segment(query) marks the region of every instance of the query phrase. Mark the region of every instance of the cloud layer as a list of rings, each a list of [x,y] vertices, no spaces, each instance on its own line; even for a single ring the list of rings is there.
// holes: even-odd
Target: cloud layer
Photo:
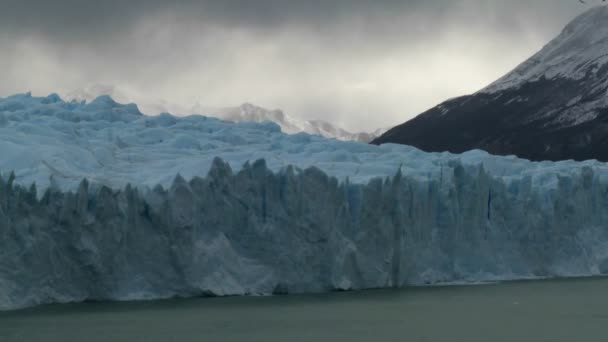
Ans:
[[[0,0],[0,96],[31,90],[35,93],[66,92],[93,84],[111,84],[131,94],[139,101],[166,101],[186,106],[199,102],[209,106],[227,106],[250,102],[272,108],[281,108],[298,118],[331,120],[350,130],[368,130],[400,123],[447,98],[473,92],[510,70],[555,36],[570,19],[587,8],[574,0],[501,1],[475,0],[433,1],[394,1],[330,0],[292,1],[266,0],[181,1],[177,4],[161,1]]]

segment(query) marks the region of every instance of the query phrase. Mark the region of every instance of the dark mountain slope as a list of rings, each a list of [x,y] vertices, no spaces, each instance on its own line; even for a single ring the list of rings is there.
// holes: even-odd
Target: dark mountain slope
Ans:
[[[458,153],[473,149],[482,149],[495,154],[517,156],[533,160],[594,159],[608,161],[608,7],[597,7],[580,16],[567,26],[561,34],[538,53],[513,71],[488,87],[475,94],[450,100],[387,132],[372,143],[396,143],[412,145],[426,151],[448,151]]]

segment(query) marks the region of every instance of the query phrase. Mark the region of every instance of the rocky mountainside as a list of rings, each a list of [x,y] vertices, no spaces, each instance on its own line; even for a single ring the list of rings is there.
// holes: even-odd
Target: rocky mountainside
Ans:
[[[494,154],[505,155],[515,155],[532,160],[596,159],[608,162],[608,7],[601,6],[591,9],[578,17],[565,27],[561,34],[540,51],[511,72],[487,87],[472,95],[451,99],[407,122],[390,130],[373,142],[377,144],[396,143],[412,145],[426,151],[448,151],[457,153],[473,149],[482,149]]]

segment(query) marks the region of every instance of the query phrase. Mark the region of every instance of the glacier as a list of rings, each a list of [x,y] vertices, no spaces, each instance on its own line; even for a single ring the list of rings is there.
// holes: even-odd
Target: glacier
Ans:
[[[135,300],[178,297],[300,293],[534,278],[601,275],[608,272],[608,167],[597,161],[536,162],[472,151],[460,155],[423,152],[411,147],[391,144],[380,146],[326,139],[305,134],[285,135],[274,123],[234,123],[199,116],[177,117],[167,114],[151,117],[142,115],[135,104],[122,105],[105,96],[90,102],[65,102],[55,95],[40,97],[22,94],[0,99],[0,311],[43,304],[97,300]]]
[[[61,96],[69,100],[83,101],[91,101],[102,95],[109,95],[115,100],[123,102],[137,102],[139,108],[144,114],[157,115],[161,113],[168,112],[179,115],[189,115],[195,113],[228,121],[239,122],[273,122],[279,125],[282,132],[289,134],[304,133],[345,141],[358,141],[368,143],[386,132],[389,128],[381,128],[368,132],[350,132],[331,123],[323,120],[302,120],[288,114],[279,109],[272,110],[260,107],[250,103],[245,103],[239,106],[218,108],[205,106],[198,102],[192,106],[185,106],[163,100],[151,102],[146,97],[112,85],[102,84],[92,84],[85,87],[76,89],[65,93]]]

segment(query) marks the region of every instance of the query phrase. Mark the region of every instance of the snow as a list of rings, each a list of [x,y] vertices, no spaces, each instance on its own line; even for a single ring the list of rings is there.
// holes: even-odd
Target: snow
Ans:
[[[380,146],[341,141],[304,134],[284,135],[275,123],[236,123],[200,116],[177,117],[166,114],[153,117],[142,115],[135,105],[120,105],[107,96],[88,103],[62,101],[55,95],[44,98],[24,94],[0,99],[0,305],[0,309],[12,309],[46,303],[91,300],[130,300],[208,295],[260,295],[348,290],[442,283],[477,282],[557,276],[598,275],[608,270],[608,167],[596,161],[534,162],[473,151],[461,155],[423,152],[411,147],[391,144]]]
[[[331,123],[321,120],[302,120],[289,115],[278,109],[271,110],[254,105],[250,103],[245,103],[237,107],[214,108],[202,105],[198,103],[193,106],[187,107],[168,102],[163,100],[154,102],[140,100],[139,104],[142,112],[151,115],[157,115],[165,112],[180,115],[189,115],[194,113],[203,114],[207,116],[235,122],[262,122],[269,121],[278,124],[283,132],[288,134],[305,133],[339,140],[369,142],[378,137],[388,130],[381,128],[371,132],[353,133],[338,127]],[[99,84],[95,84],[71,91],[66,93],[65,98],[69,100],[84,101],[91,101],[102,95],[107,95],[122,102],[131,102],[135,99],[141,99],[146,97],[133,92],[121,89],[114,86]]]
[[[370,133],[353,133],[337,127],[330,123],[322,120],[301,120],[290,116],[279,110],[270,110],[247,103],[238,107],[215,109],[210,109],[194,110],[195,113],[206,113],[210,116],[234,122],[257,122],[259,123],[267,121],[274,122],[280,126],[282,132],[289,134],[305,133],[345,141],[354,141],[369,142],[378,137],[387,130],[379,129]]]
[[[503,88],[510,87],[529,81],[541,78],[552,79],[556,77],[563,77],[577,79],[584,77],[588,66],[593,63],[594,70],[608,61],[605,43],[608,39],[608,26],[605,22],[608,17],[608,8],[603,6],[592,9],[581,15],[568,25],[558,37],[545,46],[542,50],[505,77],[487,88],[484,92],[494,92]]]
[[[608,69],[608,7],[600,6],[593,8],[579,16],[566,26],[559,36],[554,39],[537,53],[511,72],[477,93],[501,96],[508,92],[517,92],[527,85],[536,82],[543,82],[535,87],[526,88],[530,95],[540,99],[531,89],[551,89],[557,97],[546,103],[536,103],[540,108],[534,114],[530,113],[525,120],[531,122],[540,120],[545,122],[545,127],[560,128],[572,127],[597,119],[608,105],[608,99],[605,95],[605,91],[608,87],[608,79],[605,74]],[[565,97],[568,101],[562,104],[555,104]],[[511,99],[507,104],[513,103]]]
[[[4,172],[14,171],[20,184],[28,185],[35,182],[42,192],[53,182],[63,189],[74,190],[83,178],[115,188],[121,188],[128,184],[152,188],[158,184],[168,187],[178,173],[187,179],[207,174],[214,158],[219,156],[235,170],[240,169],[245,162],[265,159],[270,169],[276,172],[292,164],[302,169],[314,166],[341,180],[348,178],[352,183],[365,183],[374,178],[392,176],[399,170],[413,177],[435,177],[446,164],[456,161],[471,165],[483,164],[486,169],[505,179],[531,177],[533,181],[545,186],[555,184],[557,175],[570,175],[587,166],[606,171],[606,165],[595,161],[584,162],[537,163],[511,158],[496,157],[481,151],[472,151],[461,155],[425,153],[412,147],[392,144],[377,146],[354,142],[345,142],[302,133],[291,135],[281,133],[280,128],[272,122],[255,123],[251,122],[235,123],[197,115],[178,117],[165,113],[158,116],[143,116],[134,104],[123,105],[117,103],[108,96],[102,96],[91,102],[63,102],[55,94],[45,98],[23,94],[0,99],[0,151],[3,157],[0,161],[0,169]]]
[[[493,93],[510,88],[516,88],[527,82],[535,81],[543,78],[549,80],[560,78],[579,80],[587,76],[589,72],[596,74],[608,61],[608,6],[597,6],[582,14],[567,25],[560,35],[545,46],[539,52],[523,63],[514,70],[481,91],[483,93]]]

